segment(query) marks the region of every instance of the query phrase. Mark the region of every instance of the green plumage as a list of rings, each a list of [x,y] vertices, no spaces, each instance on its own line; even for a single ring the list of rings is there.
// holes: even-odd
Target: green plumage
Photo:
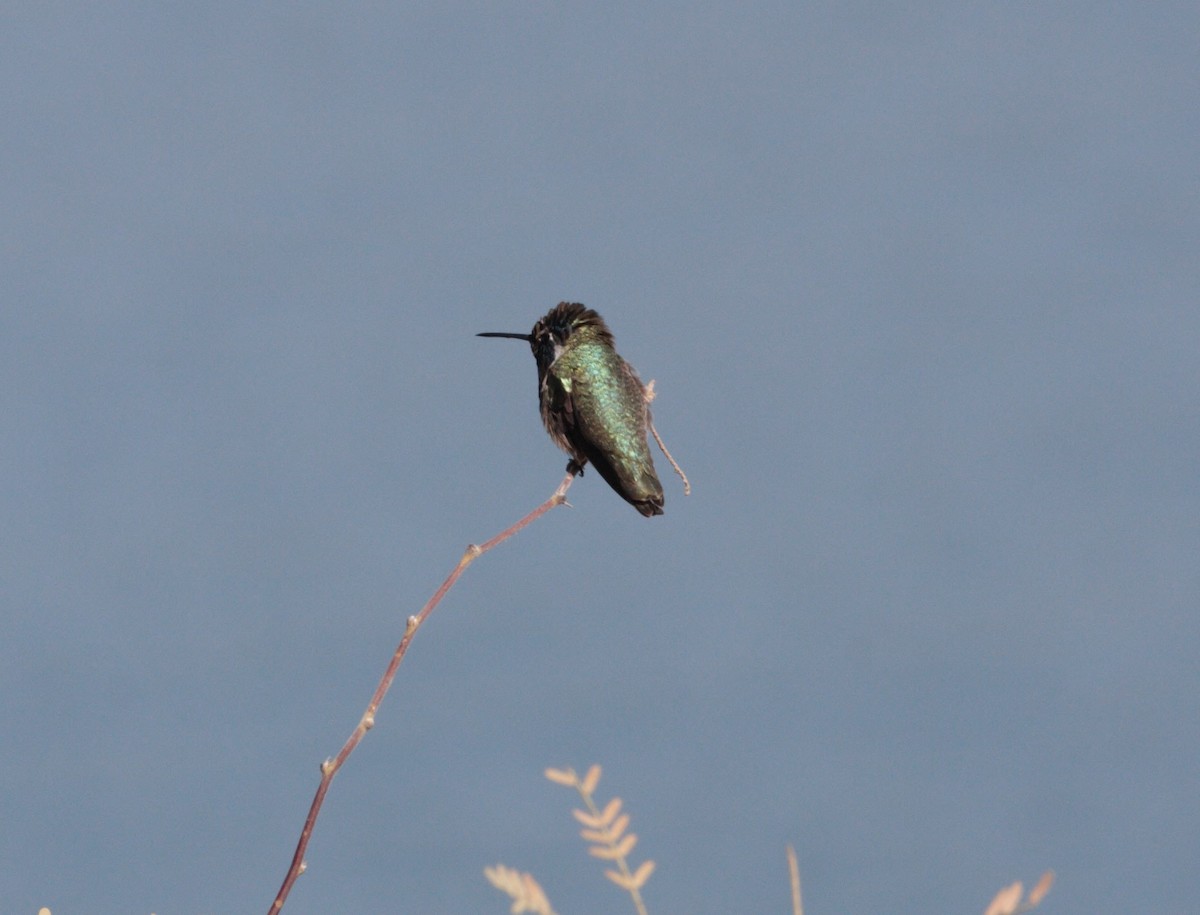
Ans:
[[[547,431],[556,444],[572,457],[567,469],[581,472],[589,461],[614,490],[646,517],[663,514],[664,495],[653,462],[647,440],[650,415],[643,386],[635,371],[615,350],[611,333],[598,313],[578,303],[560,303],[535,324],[531,335],[489,333],[480,335],[512,337],[528,340],[538,365],[540,413]]]

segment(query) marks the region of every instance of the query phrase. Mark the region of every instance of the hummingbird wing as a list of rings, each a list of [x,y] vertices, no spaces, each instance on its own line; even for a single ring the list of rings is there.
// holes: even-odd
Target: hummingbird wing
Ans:
[[[563,389],[563,431],[580,463],[579,453],[592,464],[613,489],[645,515],[662,514],[663,492],[655,471],[646,436],[648,415],[643,386],[632,368],[617,356],[620,363],[618,371],[605,371],[593,365],[582,366],[568,378],[559,378],[558,383]]]
[[[561,377],[548,368],[542,375],[539,390],[539,402],[541,417],[549,436],[560,449],[569,454],[580,467],[588,461],[587,456],[573,444],[576,439],[576,418],[570,380]]]

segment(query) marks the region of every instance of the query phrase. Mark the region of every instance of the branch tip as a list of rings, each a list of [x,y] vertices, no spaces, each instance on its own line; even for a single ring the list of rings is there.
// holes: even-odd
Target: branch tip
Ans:
[[[569,471],[552,496],[516,522],[481,545],[470,544],[458,564],[418,614],[407,616],[405,631],[377,687],[371,702],[359,723],[335,758],[327,758],[320,766],[322,777],[310,806],[308,815],[287,873],[267,915],[279,915],[296,879],[308,867],[303,857],[333,775],[358,745],[364,735],[375,723],[375,710],[390,689],[398,667],[404,658],[416,631],[474,559],[508,539],[557,505],[565,502],[565,494],[576,474]],[[544,911],[553,914],[545,902]]]

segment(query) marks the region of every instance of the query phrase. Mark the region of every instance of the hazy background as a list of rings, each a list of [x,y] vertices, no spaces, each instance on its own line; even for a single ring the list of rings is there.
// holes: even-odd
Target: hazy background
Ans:
[[[566,465],[537,420],[535,363],[522,343],[475,339],[478,330],[525,331],[559,299],[581,300],[606,316],[623,355],[658,384],[657,425],[695,484],[688,500],[661,460],[667,515],[646,521],[591,473],[572,488],[571,502],[473,566],[420,635],[371,734],[335,782],[287,912],[506,913],[481,868],[499,861],[536,872],[561,914],[632,911],[576,837],[572,794],[541,777],[545,766],[605,764],[601,793],[626,799],[643,855],[659,862],[645,895],[655,914],[788,912],[785,843],[796,844],[810,913],[978,913],[1005,882],[1059,872],[1046,913],[1194,912],[1200,894],[1200,10],[1194,3],[824,4],[348,3],[15,4],[0,17],[0,692],[0,912],[187,915],[267,911],[289,860],[324,759],[350,734],[404,626],[469,544],[490,536],[551,494]]]

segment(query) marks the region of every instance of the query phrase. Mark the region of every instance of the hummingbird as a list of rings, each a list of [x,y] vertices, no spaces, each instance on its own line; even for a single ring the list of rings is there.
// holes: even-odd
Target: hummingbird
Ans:
[[[647,441],[647,429],[651,427],[648,393],[634,369],[615,351],[613,335],[599,314],[579,303],[561,302],[535,323],[531,333],[487,332],[477,336],[527,340],[537,363],[540,413],[544,425],[553,442],[570,456],[566,471],[581,474],[589,460],[609,486],[646,517],[663,514],[664,497]]]

